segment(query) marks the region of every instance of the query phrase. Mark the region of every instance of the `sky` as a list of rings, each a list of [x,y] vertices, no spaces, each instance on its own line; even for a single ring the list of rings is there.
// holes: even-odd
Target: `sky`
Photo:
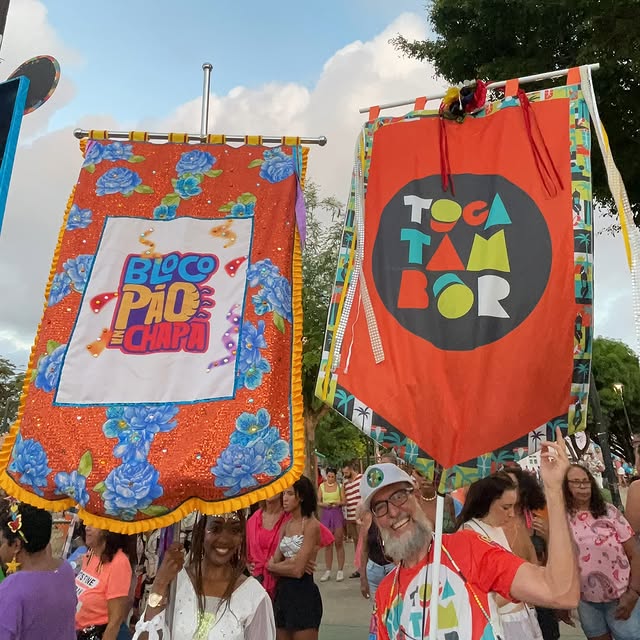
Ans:
[[[5,80],[18,65],[34,55],[49,54],[60,60],[62,75],[56,92],[44,106],[24,118],[0,241],[0,355],[25,366],[43,308],[45,287],[65,206],[82,161],[73,128],[199,132],[203,62],[212,62],[210,133],[327,136],[328,145],[311,149],[308,176],[321,187],[321,192],[344,201],[348,192],[355,140],[363,120],[358,108],[437,92],[446,86],[430,65],[401,57],[388,42],[396,33],[421,40],[428,36],[424,0],[279,0],[275,2],[214,0],[150,1],[118,0],[12,0],[0,54],[0,81]],[[598,233],[595,242],[595,333],[622,340],[636,349],[630,279],[620,238]],[[598,219],[598,230],[609,223]]]

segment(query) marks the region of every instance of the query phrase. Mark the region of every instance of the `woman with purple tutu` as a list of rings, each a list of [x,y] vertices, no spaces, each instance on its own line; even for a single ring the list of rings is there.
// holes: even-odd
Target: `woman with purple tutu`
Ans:
[[[322,508],[321,523],[333,533],[335,539],[333,545],[325,546],[325,559],[326,569],[320,581],[325,582],[330,579],[333,561],[333,547],[335,544],[338,565],[338,569],[335,580],[339,582],[344,580],[343,570],[345,561],[344,540],[344,521],[343,508],[346,504],[343,488],[337,481],[337,470],[329,467],[326,472],[326,478],[318,489],[318,506]]]

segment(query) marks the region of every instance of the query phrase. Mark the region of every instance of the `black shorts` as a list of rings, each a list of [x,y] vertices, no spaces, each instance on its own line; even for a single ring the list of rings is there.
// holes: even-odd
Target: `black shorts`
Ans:
[[[301,578],[282,577],[278,580],[274,605],[274,611],[276,627],[280,629],[294,630],[319,629],[323,611],[320,592],[311,575],[306,574]]]

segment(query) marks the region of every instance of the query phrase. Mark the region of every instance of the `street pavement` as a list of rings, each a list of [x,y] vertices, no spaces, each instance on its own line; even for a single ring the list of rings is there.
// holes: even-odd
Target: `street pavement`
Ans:
[[[347,542],[346,547],[345,581],[339,583],[335,581],[335,563],[331,580],[324,583],[319,582],[320,577],[324,571],[324,552],[320,552],[318,559],[318,567],[315,577],[321,592],[324,610],[322,623],[319,636],[320,640],[367,640],[371,610],[371,602],[364,599],[360,593],[359,580],[347,578],[353,571],[353,545]],[[579,630],[561,623],[561,640],[584,640],[586,636]]]

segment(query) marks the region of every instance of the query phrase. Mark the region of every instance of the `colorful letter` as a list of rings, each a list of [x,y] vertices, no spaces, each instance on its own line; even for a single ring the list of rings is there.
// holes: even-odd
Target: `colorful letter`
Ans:
[[[429,296],[427,290],[428,281],[426,276],[423,272],[416,270],[404,270],[402,273],[397,305],[397,309],[426,309],[429,305]]]
[[[411,264],[423,264],[423,246],[429,246],[431,243],[431,237],[428,235],[416,229],[401,229],[401,241],[409,241],[409,253],[408,262]]]
[[[123,288],[122,293],[119,297],[119,304],[114,325],[114,329],[121,330],[127,329],[130,315],[133,310],[145,308],[149,304],[151,293],[148,287],[142,285],[132,284],[126,284]]]
[[[506,311],[498,302],[507,298],[510,292],[510,286],[509,282],[500,276],[492,275],[486,275],[478,277],[478,316],[486,316],[500,318],[508,318],[510,317]]]
[[[421,224],[422,220],[422,210],[427,210],[428,211],[432,203],[432,199],[426,199],[413,195],[404,196],[404,204],[411,207],[411,222]]]
[[[483,271],[488,269],[506,272],[510,272],[510,267],[505,237],[504,228],[489,238],[486,239],[477,234],[475,235],[467,266],[467,271]]]
[[[463,210],[463,218],[466,223],[471,226],[478,226],[485,222],[489,214],[488,206],[486,202],[482,201],[473,201],[465,206]]]

